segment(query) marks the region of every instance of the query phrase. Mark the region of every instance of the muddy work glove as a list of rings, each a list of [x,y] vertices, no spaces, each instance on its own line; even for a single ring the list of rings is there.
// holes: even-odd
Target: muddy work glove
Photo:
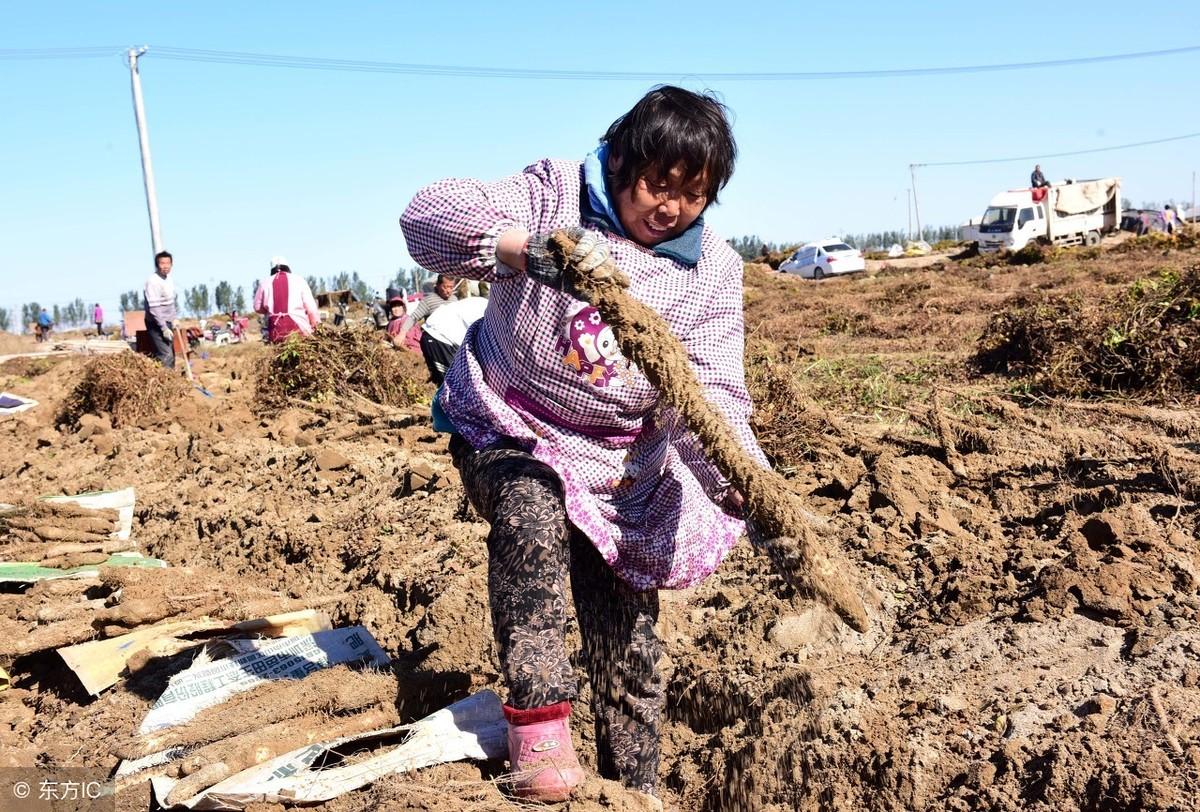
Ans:
[[[162,326],[161,333],[164,339],[168,342],[173,342],[174,338],[174,334],[173,329],[169,326]]]
[[[550,233],[531,235],[526,247],[526,274],[546,286],[579,298],[570,283],[569,276],[554,262],[554,254],[549,245]],[[577,244],[567,261],[579,273],[590,276],[610,259],[610,246],[602,235],[577,227],[565,229],[567,236]]]

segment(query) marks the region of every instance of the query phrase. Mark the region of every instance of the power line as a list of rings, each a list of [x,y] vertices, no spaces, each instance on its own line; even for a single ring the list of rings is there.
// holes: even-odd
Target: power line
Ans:
[[[1113,151],[1185,140],[1200,137],[1200,132],[1180,135],[1145,141],[1102,147],[1064,152],[1004,158],[952,161],[914,163],[909,167],[939,167],[1005,163],[1064,157]]]
[[[841,71],[731,72],[675,71],[621,71],[538,69],[409,63],[336,59],[247,52],[167,47],[155,47],[151,53],[156,57],[185,61],[297,69],[480,78],[600,80],[653,80],[682,75],[720,81],[794,81],[896,78],[1043,69],[1165,57],[1200,52],[1200,44],[1175,48],[1040,61],[972,65]],[[116,46],[95,46],[91,47],[0,50],[0,60],[70,59],[106,56],[126,50]]]
[[[162,58],[190,61],[302,69],[485,78],[603,80],[652,80],[674,75],[685,75],[727,81],[831,80],[922,76],[1038,69],[1164,57],[1200,51],[1200,44],[1169,49],[1040,61],[978,65],[849,71],[776,72],[620,71],[537,69],[385,62],[305,57],[273,54],[166,47],[155,48],[153,53]]]
[[[87,47],[24,49],[0,49],[0,60],[14,61],[25,60],[44,60],[90,58],[110,56],[122,53],[127,49],[121,46],[91,46]]]

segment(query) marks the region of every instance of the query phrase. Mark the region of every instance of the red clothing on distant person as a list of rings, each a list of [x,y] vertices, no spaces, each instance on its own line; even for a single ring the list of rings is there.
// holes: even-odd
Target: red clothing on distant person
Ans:
[[[282,270],[275,273],[262,282],[255,293],[254,304],[255,311],[268,316],[269,324],[268,339],[274,343],[286,339],[288,335],[298,331],[304,335],[311,335],[319,322],[319,316],[315,301],[308,284],[303,278]]]

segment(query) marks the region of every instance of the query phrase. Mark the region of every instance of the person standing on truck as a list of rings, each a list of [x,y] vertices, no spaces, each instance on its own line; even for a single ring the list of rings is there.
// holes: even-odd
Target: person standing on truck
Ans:
[[[1040,165],[1036,165],[1030,177],[1030,186],[1035,189],[1047,187],[1050,185],[1042,172]]]
[[[155,255],[156,270],[147,279],[144,285],[144,301],[145,325],[151,344],[153,356],[166,368],[173,369],[176,361],[174,346],[174,323],[177,317],[174,284],[170,277],[173,267],[173,257],[168,251],[162,251]]]

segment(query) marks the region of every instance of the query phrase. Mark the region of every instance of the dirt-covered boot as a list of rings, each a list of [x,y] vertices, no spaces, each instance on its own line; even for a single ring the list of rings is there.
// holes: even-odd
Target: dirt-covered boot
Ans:
[[[569,725],[570,703],[562,702],[550,707],[524,710],[505,707],[505,715],[509,722],[508,741],[513,794],[523,799],[550,803],[568,800],[574,789],[584,781],[584,773],[573,748]]]

